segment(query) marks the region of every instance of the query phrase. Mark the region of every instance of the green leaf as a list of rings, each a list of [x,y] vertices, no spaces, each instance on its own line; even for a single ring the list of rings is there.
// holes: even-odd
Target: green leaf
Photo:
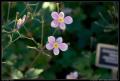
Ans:
[[[51,58],[50,54],[45,52],[43,53],[41,53],[36,61],[34,65],[34,67],[39,68],[47,68],[49,65],[49,63],[48,63]]]
[[[14,70],[12,73],[12,78],[15,79],[19,79],[23,78],[23,76],[22,72],[18,70]]]
[[[45,80],[52,80],[56,79],[56,77],[55,72],[50,69],[45,71],[44,72],[42,76],[42,78],[43,76]]]
[[[25,78],[32,78],[30,79],[38,78],[39,74],[41,74],[43,71],[43,69],[38,69],[32,68],[28,70],[25,74]]]
[[[96,70],[95,73],[96,75],[100,75],[100,77],[98,78],[103,79],[112,79],[112,75],[110,71],[106,69],[102,68],[100,68]]]

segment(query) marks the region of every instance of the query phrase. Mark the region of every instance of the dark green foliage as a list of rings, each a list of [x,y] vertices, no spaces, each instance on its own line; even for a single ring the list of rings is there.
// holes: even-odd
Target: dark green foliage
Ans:
[[[73,23],[69,25],[66,25],[66,29],[64,32],[60,30],[57,31],[54,35],[55,37],[59,37],[59,36],[63,37],[63,41],[67,43],[69,43],[69,48],[68,50],[64,52],[60,52],[59,56],[55,56],[52,51],[49,51],[44,48],[41,47],[42,21],[41,16],[45,17],[44,18],[44,31],[43,44],[44,46],[47,42],[47,38],[52,35],[55,29],[50,26],[52,19],[51,14],[53,11],[57,11],[56,7],[56,3],[53,2],[49,5],[53,5],[53,9],[49,8],[42,8],[42,6],[44,2],[24,2],[20,1],[22,2],[2,2],[2,56],[2,76],[1,74],[2,79],[43,79],[47,80],[60,79],[65,79],[66,75],[70,73],[72,71],[78,71],[79,75],[79,79],[88,79],[92,80],[99,79],[112,79],[112,75],[110,70],[102,68],[100,68],[95,65],[96,55],[96,45],[99,43],[103,43],[107,44],[118,45],[118,6],[117,2],[65,2],[60,2],[60,10],[66,9],[67,8],[71,10],[71,12],[66,14],[66,15],[70,15],[73,19]],[[19,29],[19,33],[27,37],[32,38],[32,36],[37,43],[37,44],[31,39],[23,38],[21,37],[10,45],[8,44],[11,43],[11,38],[12,34],[13,34],[12,40],[15,40],[19,35],[17,32],[12,32],[15,26],[14,27],[15,22],[16,12],[20,12],[19,13],[18,19],[23,17],[23,15],[27,15],[29,11],[31,13],[29,18],[27,22]],[[8,13],[8,6],[10,6],[10,11],[8,20],[7,21]],[[28,48],[30,46],[35,48],[39,47],[39,51],[34,49]],[[32,63],[35,58],[37,58],[37,59],[32,65]],[[8,47],[6,48],[7,45],[9,45]]]

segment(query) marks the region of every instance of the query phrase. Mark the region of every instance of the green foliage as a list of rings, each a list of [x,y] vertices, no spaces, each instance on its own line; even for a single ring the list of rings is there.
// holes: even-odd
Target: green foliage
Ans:
[[[39,69],[31,68],[25,73],[25,78],[32,79],[38,78],[39,77],[39,73],[40,75],[43,71],[43,69]]]
[[[46,50],[45,45],[46,44],[48,40],[48,36],[51,36],[55,30],[55,28],[52,28],[50,24],[51,24],[52,19],[51,14],[53,11],[57,11],[57,7],[56,2],[48,2],[47,4],[47,8],[44,2],[35,2],[37,1],[26,2],[20,1],[22,2],[2,2],[2,21],[2,31],[1,36],[2,34],[2,41],[1,39],[2,45],[2,73],[1,77],[4,79],[42,79],[49,80],[58,79],[58,77],[61,79],[65,79],[66,75],[70,73],[72,71],[76,71],[80,74],[78,79],[88,79],[92,80],[101,79],[112,79],[112,75],[110,69],[100,68],[95,65],[96,55],[96,45],[99,43],[105,43],[114,45],[118,45],[118,19],[119,15],[118,10],[118,6],[117,2],[72,2],[74,1],[66,2],[58,2],[60,3],[59,8],[60,11],[65,11],[65,15],[70,15],[73,19],[73,23],[69,25],[66,25],[66,29],[65,31],[57,30],[54,35],[55,37],[59,37],[59,36],[63,37],[63,41],[69,44],[68,50],[64,52],[60,52],[59,56],[55,56],[52,51],[50,51]],[[18,31],[18,32],[15,30],[16,26],[16,13],[18,13],[17,20],[21,18],[29,13],[29,17],[27,21]],[[42,22],[44,19],[44,30],[43,39],[42,38]],[[43,41],[41,45],[41,40],[44,40]],[[43,16],[43,20],[42,19]]]
[[[19,79],[23,78],[23,75],[21,71],[15,69],[12,73],[11,75],[13,79]]]

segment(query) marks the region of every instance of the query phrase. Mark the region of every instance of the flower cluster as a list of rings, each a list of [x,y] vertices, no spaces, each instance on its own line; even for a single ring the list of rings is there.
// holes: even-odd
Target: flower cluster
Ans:
[[[66,24],[70,24],[74,21],[73,20],[71,16],[66,16],[65,18],[65,14],[63,12],[57,13],[59,12],[52,12],[51,15],[53,19],[53,21],[51,23],[51,27],[56,28],[60,28],[58,29],[65,30],[66,28]],[[68,45],[65,43],[63,43],[63,38],[62,37],[58,37],[56,40],[54,36],[49,36],[48,39],[48,43],[47,41],[46,48],[49,50],[53,50],[54,55],[58,55],[60,53],[60,49],[62,51],[66,51],[68,49]],[[26,15],[24,15],[22,19],[20,19],[22,18],[18,19],[17,24],[17,29],[20,29],[25,22],[26,20]]]
[[[73,21],[72,17],[68,16],[65,17],[64,13],[63,12],[57,13],[59,12],[52,12],[51,15],[53,19],[53,21],[51,23],[51,27],[56,28],[58,27],[59,29],[64,30],[66,29],[66,25],[64,24],[71,24]],[[58,55],[59,54],[59,50],[64,51],[66,51],[68,49],[68,45],[66,43],[62,43],[63,41],[62,37],[58,37],[55,41],[55,37],[53,36],[49,36],[48,39],[48,43],[46,44],[46,48],[49,50],[53,50],[54,55]]]

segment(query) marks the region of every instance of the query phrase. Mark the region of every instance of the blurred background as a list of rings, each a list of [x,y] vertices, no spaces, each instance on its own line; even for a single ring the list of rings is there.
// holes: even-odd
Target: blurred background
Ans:
[[[17,2],[4,2],[6,1],[2,2],[2,7],[1,11],[2,15],[1,17],[2,31],[2,65],[2,79],[41,79],[45,80],[62,79],[66,79],[66,74],[67,76],[70,72],[77,71],[79,75],[77,79],[88,79],[92,80],[97,79],[112,79],[112,72],[110,69],[100,68],[95,65],[96,53],[96,47],[98,43],[110,44],[113,45],[118,46],[118,16],[118,6],[119,8],[118,2],[84,2],[86,1],[80,2],[74,2],[70,1],[60,2],[35,2],[37,1],[25,2],[21,1]],[[21,18],[25,15],[29,15],[28,19],[24,25],[26,27],[22,27],[19,29],[19,33],[29,38],[34,38],[38,45],[40,49],[41,47],[42,49],[41,44],[42,25],[41,21],[42,21],[41,17],[43,17],[44,23],[43,45],[45,45],[47,41],[48,36],[52,35],[55,30],[55,29],[50,26],[52,20],[51,14],[53,11],[57,11],[57,3],[59,3],[59,10],[64,12],[66,16],[68,15],[72,17],[73,19],[73,23],[67,26],[65,31],[57,30],[57,32],[53,35],[56,37],[62,36],[63,37],[63,41],[69,44],[69,48],[68,50],[64,52],[60,52],[59,56],[54,56],[53,52],[46,49],[42,50],[44,52],[39,52],[34,49],[27,48],[29,47],[27,46],[37,47],[36,43],[32,40],[22,38],[16,39],[20,35],[16,32],[14,32],[16,25],[15,26],[16,15],[17,13],[17,19]],[[29,67],[29,66],[37,56],[39,53],[39,56],[32,66],[33,67]]]

